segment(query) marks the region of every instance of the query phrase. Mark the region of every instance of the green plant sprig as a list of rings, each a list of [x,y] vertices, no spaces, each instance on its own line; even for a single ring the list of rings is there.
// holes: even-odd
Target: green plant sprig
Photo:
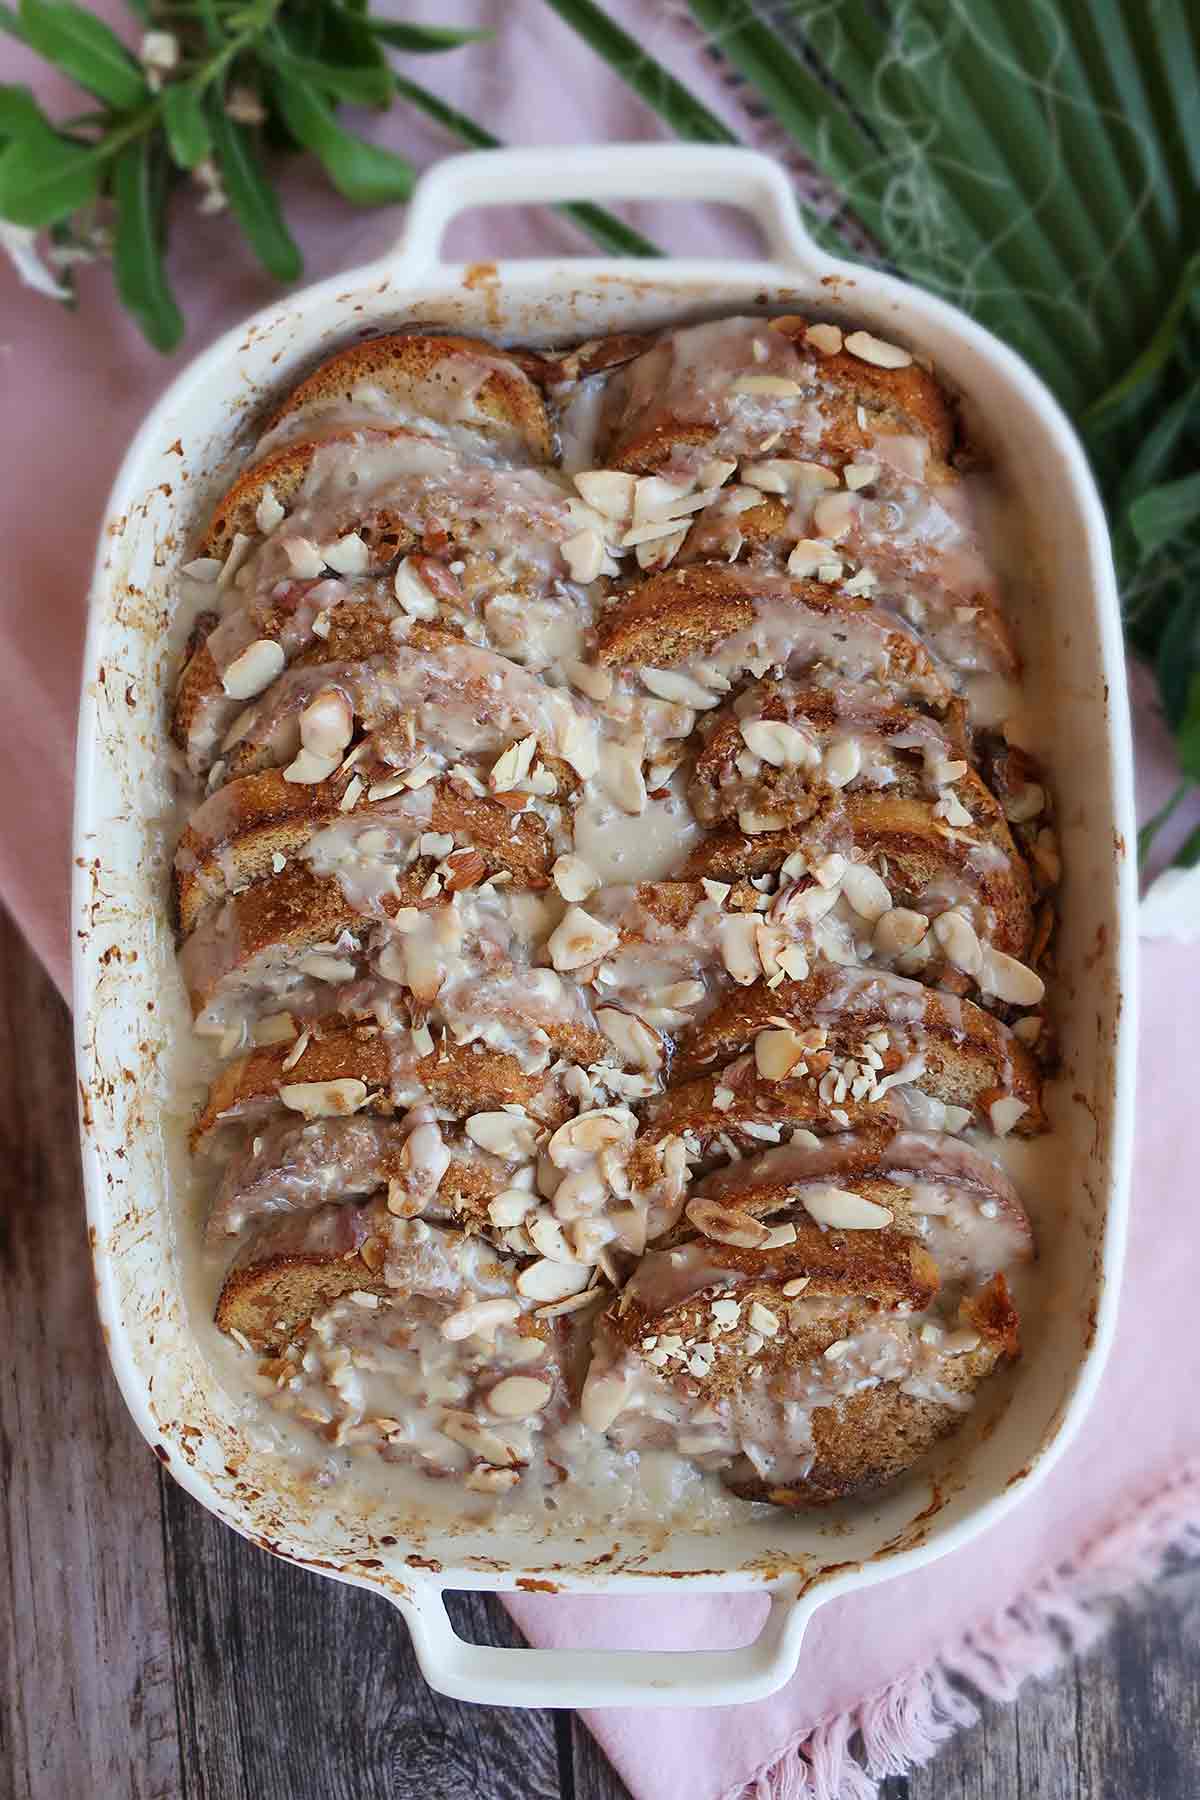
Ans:
[[[499,140],[391,68],[386,52],[437,53],[460,49],[490,34],[470,29],[372,17],[362,0],[129,0],[143,32],[140,57],[103,21],[75,0],[21,0],[16,10],[0,1],[0,27],[65,72],[98,103],[96,108],[55,124],[25,86],[0,86],[0,219],[24,235],[48,231],[51,261],[61,271],[63,297],[70,297],[70,264],[111,252],[119,296],[150,342],[162,352],[174,351],[184,337],[184,320],[171,288],[165,259],[172,195],[185,182],[195,186],[202,210],[229,209],[264,268],[279,282],[295,281],[303,271],[303,256],[287,225],[270,173],[270,152],[308,151],[320,162],[336,191],[353,204],[371,208],[408,199],[416,176],[410,161],[348,129],[336,115],[341,103],[386,110],[399,98],[422,109],[463,142],[494,145]],[[655,255],[654,246],[599,206],[564,208],[603,247],[627,255]]]

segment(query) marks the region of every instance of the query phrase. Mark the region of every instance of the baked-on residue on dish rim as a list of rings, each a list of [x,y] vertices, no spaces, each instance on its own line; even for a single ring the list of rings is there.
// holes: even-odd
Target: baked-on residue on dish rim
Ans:
[[[383,1587],[406,1605],[427,1672],[438,1686],[477,1698],[533,1698],[531,1682],[551,1679],[560,1702],[728,1700],[770,1690],[793,1666],[804,1618],[829,1592],[944,1551],[998,1515],[1086,1403],[1110,1326],[1128,1142],[1128,1024],[1129,776],[1117,618],[1102,520],[1078,447],[1057,411],[1018,360],[946,307],[891,280],[827,262],[802,240],[779,173],[752,156],[638,151],[557,157],[552,168],[526,153],[439,170],[415,204],[406,258],[303,294],[215,348],[170,393],[130,453],[99,560],[81,738],[78,1011],[85,1099],[85,1152],[104,1310],[119,1374],[138,1420],[189,1486],[232,1523],[300,1560]],[[212,473],[262,393],[355,327],[379,329],[406,316],[425,316],[518,341],[546,342],[621,324],[646,326],[760,306],[789,308],[820,297],[825,314],[842,308],[883,338],[923,344],[983,421],[1003,419],[1002,446],[1033,522],[1054,624],[1039,659],[1060,694],[1052,756],[1068,838],[1063,971],[1072,1102],[1061,1125],[1069,1207],[1056,1255],[1067,1304],[1017,1378],[1016,1402],[934,1480],[830,1531],[802,1522],[759,1539],[735,1531],[719,1542],[676,1532],[668,1544],[591,1541],[564,1555],[523,1541],[477,1543],[444,1533],[392,1544],[363,1517],[300,1509],[285,1486],[251,1499],[255,1461],[187,1358],[188,1322],[183,1313],[160,1194],[170,1178],[164,1148],[147,1129],[175,1072],[154,996],[166,943],[148,784],[132,778],[160,753],[164,571],[182,520],[175,491]],[[719,192],[756,212],[780,260],[770,265],[670,264],[656,281],[621,265],[516,265],[510,270],[444,270],[433,259],[443,224],[456,208],[479,200],[617,193],[637,166],[639,187],[691,197]],[[640,1591],[657,1572],[710,1586],[769,1587],[778,1603],[757,1647],[713,1660],[581,1656],[555,1665],[533,1652],[489,1652],[457,1644],[435,1599],[441,1585],[506,1586],[525,1578],[588,1591],[601,1584]]]

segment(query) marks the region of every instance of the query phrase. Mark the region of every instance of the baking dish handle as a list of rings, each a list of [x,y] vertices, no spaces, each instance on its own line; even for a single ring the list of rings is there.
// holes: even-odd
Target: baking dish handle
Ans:
[[[447,158],[422,175],[413,193],[403,237],[395,254],[383,259],[395,276],[410,281],[439,269],[441,241],[452,218],[472,207],[628,198],[717,202],[737,206],[750,213],[761,229],[773,260],[808,271],[828,262],[804,229],[789,182],[780,166],[765,156],[739,147],[648,143],[484,151]]]
[[[738,1649],[715,1651],[652,1651],[507,1648],[470,1644],[455,1633],[444,1604],[443,1591],[432,1584],[395,1600],[406,1618],[421,1671],[431,1687],[459,1701],[520,1707],[584,1708],[724,1705],[761,1699],[778,1690],[794,1672],[806,1623],[827,1595],[825,1591],[801,1593],[792,1585],[773,1590],[769,1612],[756,1639]]]

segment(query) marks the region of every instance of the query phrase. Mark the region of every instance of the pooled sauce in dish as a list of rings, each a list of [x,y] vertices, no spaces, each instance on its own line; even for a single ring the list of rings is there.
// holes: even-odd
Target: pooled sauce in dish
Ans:
[[[1044,1131],[1041,1084],[1054,1056],[1042,982],[1059,868],[1047,783],[1020,736],[1020,671],[994,558],[977,525],[960,423],[935,377],[913,353],[854,328],[789,318],[726,320],[553,358],[419,332],[357,346],[326,365],[274,419],[183,573],[201,601],[174,702],[173,731],[187,769],[175,877],[183,975],[211,1082],[192,1137],[205,1217],[195,1225],[194,1300],[216,1319],[204,1345],[246,1400],[246,1429],[321,1484],[363,1472],[412,1504],[454,1482],[463,1508],[721,1523],[753,1504],[817,1506],[897,1476],[970,1412],[978,1386],[1018,1351],[1017,1297],[1035,1245],[1022,1197],[1005,1168],[1006,1140]]]

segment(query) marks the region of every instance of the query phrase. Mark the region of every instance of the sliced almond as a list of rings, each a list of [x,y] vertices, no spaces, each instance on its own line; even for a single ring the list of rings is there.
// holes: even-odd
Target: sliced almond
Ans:
[[[554,1302],[582,1292],[589,1286],[593,1271],[585,1264],[569,1265],[542,1259],[524,1268],[516,1278],[517,1289],[526,1298],[541,1302]]]
[[[813,508],[813,524],[820,536],[835,543],[850,530],[855,518],[855,504],[851,495],[843,492],[818,499]]]
[[[929,927],[929,919],[920,912],[901,907],[894,907],[877,917],[873,939],[874,947],[880,954],[892,956],[910,951],[924,939]]]
[[[761,1249],[770,1236],[769,1230],[751,1215],[736,1209],[724,1207],[709,1199],[695,1198],[688,1202],[685,1209],[687,1218],[705,1237],[740,1248]]]
[[[603,516],[616,520],[622,520],[632,516],[636,478],[631,474],[614,470],[601,469],[576,473],[574,479],[577,489],[587,503]]]
[[[568,661],[563,666],[567,679],[572,686],[589,697],[599,702],[606,700],[612,692],[614,678],[611,670],[603,666],[577,661]]]
[[[549,1141],[547,1152],[554,1167],[570,1171],[580,1170],[591,1158],[616,1145],[631,1143],[636,1127],[634,1116],[626,1110],[607,1108],[583,1112],[557,1129]]]
[[[787,566],[789,573],[799,578],[809,578],[817,574],[818,570],[827,562],[830,556],[830,545],[826,542],[808,538],[797,541],[789,556]]]
[[[495,761],[489,773],[489,784],[493,792],[501,793],[510,791],[527,776],[538,747],[537,735],[531,734],[509,746]]]
[[[826,323],[809,325],[804,335],[804,341],[823,355],[832,355],[840,353],[843,348],[843,333],[838,326]]]
[[[789,723],[759,718],[741,721],[740,734],[750,752],[775,767],[799,767],[814,766],[821,761],[820,751],[810,736]]]
[[[978,977],[982,967],[982,947],[972,925],[958,911],[950,910],[939,915],[933,920],[932,935],[950,963],[967,976]]]
[[[356,531],[348,534],[332,543],[321,547],[321,554],[326,565],[341,574],[350,575],[366,574],[370,565],[370,553],[366,543]]]
[[[340,759],[350,741],[353,731],[353,712],[349,699],[341,692],[331,688],[320,691],[301,713],[299,723],[300,737],[303,747],[319,757]]]
[[[405,557],[398,563],[393,579],[393,591],[402,610],[408,617],[427,620],[437,617],[439,609],[439,599],[422,578],[419,564],[416,559]]]
[[[1038,1005],[1045,995],[1045,985],[1040,976],[1016,959],[985,945],[982,955],[979,984],[982,991],[1010,1004],[1022,1006]]]
[[[278,1089],[280,1101],[289,1109],[299,1112],[307,1119],[354,1114],[366,1104],[368,1093],[365,1083],[355,1078],[341,1078],[321,1082],[284,1084]]]
[[[812,1218],[819,1224],[833,1229],[878,1230],[892,1224],[893,1213],[853,1191],[830,1185],[814,1185],[798,1190],[798,1197]]]
[[[633,521],[635,526],[661,522],[670,518],[676,506],[686,498],[692,488],[690,483],[673,482],[662,477],[650,476],[636,479],[633,512]]]
[[[1028,1111],[1028,1105],[1014,1096],[1005,1096],[992,1103],[989,1109],[989,1116],[993,1132],[998,1136],[1005,1137]]]
[[[844,345],[846,351],[863,361],[885,369],[896,369],[909,366],[914,361],[910,352],[894,344],[877,338],[865,331],[860,330],[845,336]]]
[[[885,882],[869,864],[850,862],[846,866],[841,883],[842,891],[853,910],[871,924],[883,917],[892,907],[891,894]]]
[[[488,1213],[491,1223],[498,1229],[507,1229],[521,1224],[535,1205],[534,1196],[524,1189],[509,1188],[494,1196],[488,1204]]]
[[[753,914],[736,914],[724,917],[721,922],[721,954],[726,970],[739,985],[749,986],[759,979],[762,972],[757,945],[757,920]]]
[[[557,858],[551,870],[552,879],[562,897],[572,904],[584,900],[601,885],[599,878],[593,869],[582,857],[572,854],[564,854]]]
[[[316,544],[308,538],[298,536],[282,539],[282,546],[289,562],[292,574],[298,579],[316,579],[320,577],[325,567],[324,557]]]
[[[880,473],[880,464],[872,459],[848,463],[843,470],[843,480],[847,489],[854,492],[876,481]]]
[[[465,1129],[469,1138],[480,1147],[508,1161],[524,1161],[532,1157],[536,1148],[538,1132],[535,1123],[524,1113],[510,1113],[506,1111],[486,1111],[473,1114],[465,1120]]]
[[[279,502],[272,486],[268,484],[264,488],[255,513],[255,521],[258,532],[267,537],[275,530],[285,517],[285,509]]]
[[[600,533],[590,528],[585,528],[564,540],[560,546],[561,552],[572,580],[585,584],[595,580],[600,574],[605,558],[605,543]]]
[[[521,1307],[511,1298],[499,1297],[471,1303],[449,1314],[442,1322],[440,1329],[441,1336],[449,1342],[461,1341],[473,1335],[491,1337],[499,1327],[513,1325],[520,1318]]]
[[[550,1382],[530,1376],[515,1375],[504,1378],[489,1391],[486,1397],[487,1409],[499,1417],[514,1419],[530,1417],[545,1407],[553,1392]]]
[[[283,771],[284,781],[301,785],[314,785],[329,778],[336,772],[341,759],[340,752],[329,755],[321,755],[306,747],[302,747],[293,761]]]
[[[806,1047],[792,1028],[764,1029],[757,1034],[754,1043],[755,1066],[759,1075],[769,1081],[784,1081],[804,1058]]]
[[[605,790],[626,813],[636,816],[644,812],[647,802],[647,792],[642,771],[642,751],[640,743],[609,742],[602,744],[599,755],[599,775]]]
[[[663,1046],[657,1032],[635,1015],[613,1008],[598,1008],[595,1014],[597,1025],[625,1062],[651,1073],[657,1072],[663,1064]]]
[[[593,1365],[586,1378],[580,1400],[580,1415],[584,1424],[591,1430],[602,1433],[608,1430],[623,1410],[632,1386],[633,1374],[616,1371],[599,1372]]]
[[[281,644],[269,639],[259,639],[249,645],[224,670],[221,677],[223,690],[231,699],[250,700],[262,693],[282,672],[286,663],[286,656]]]
[[[561,973],[583,967],[602,958],[620,942],[619,933],[590,915],[580,907],[571,905],[549,938],[547,945],[554,968]]]
[[[639,669],[639,676],[644,686],[657,697],[698,710],[707,710],[720,704],[722,696],[692,677],[675,670],[665,670],[647,667]]]

